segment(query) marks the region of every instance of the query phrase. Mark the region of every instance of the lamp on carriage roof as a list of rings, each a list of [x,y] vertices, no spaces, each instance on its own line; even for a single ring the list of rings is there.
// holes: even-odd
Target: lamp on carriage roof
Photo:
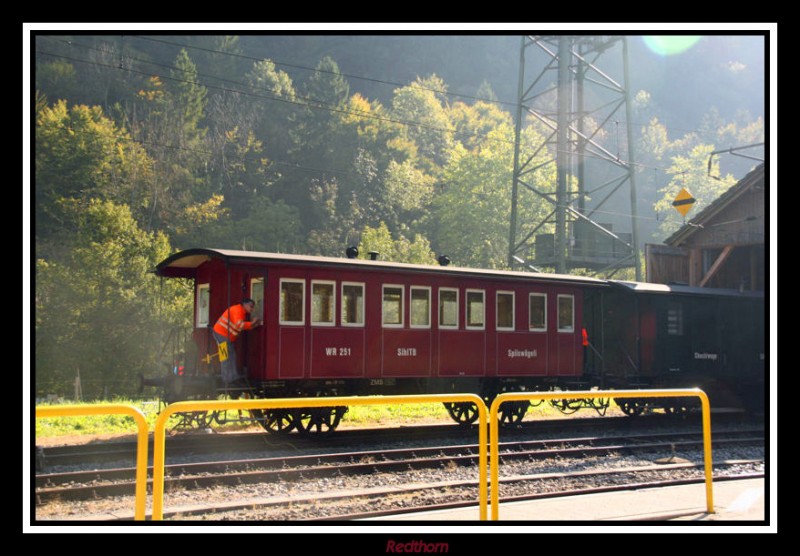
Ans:
[[[346,248],[346,255],[348,259],[354,259],[358,257],[359,251],[357,247],[355,246],[351,246]]]
[[[437,260],[439,264],[439,265],[444,267],[449,265],[451,261],[449,257],[446,255],[440,255]]]

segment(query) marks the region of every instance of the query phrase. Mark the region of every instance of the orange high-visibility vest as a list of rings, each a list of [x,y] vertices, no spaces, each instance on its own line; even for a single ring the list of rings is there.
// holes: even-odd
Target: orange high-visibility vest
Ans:
[[[247,314],[242,304],[238,304],[231,307],[225,311],[215,324],[213,328],[215,332],[223,336],[228,337],[231,342],[235,341],[240,333],[244,331],[252,329],[252,322],[246,320]]]

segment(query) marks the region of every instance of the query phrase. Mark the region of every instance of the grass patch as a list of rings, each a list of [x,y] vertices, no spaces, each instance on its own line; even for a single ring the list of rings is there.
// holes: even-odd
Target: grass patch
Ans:
[[[453,422],[442,403],[432,402],[385,405],[364,405],[350,406],[349,410],[342,420],[339,428],[372,427],[382,426],[445,423]],[[121,415],[93,415],[87,416],[39,418],[35,420],[35,435],[36,439],[75,436],[113,435],[134,434],[138,431],[132,417]],[[83,403],[39,404],[40,406],[57,405],[95,405],[112,403],[129,405],[138,408],[145,416],[150,432],[154,429],[155,422],[162,407],[158,400],[139,400],[117,399],[110,402]],[[529,407],[525,417],[526,421],[540,419],[561,418],[565,415],[546,402],[536,406]],[[214,430],[234,430],[258,425],[243,425],[239,423],[230,423],[222,425],[215,422],[210,425]],[[584,409],[573,415],[583,417],[595,414],[594,410]],[[168,430],[178,424],[181,418],[173,415],[168,424]],[[616,405],[612,402],[608,415],[619,413]]]
[[[35,419],[35,438],[46,438],[63,436],[112,434],[135,434],[138,430],[136,423],[132,417],[125,415],[90,415],[86,416],[52,417],[44,417]],[[70,402],[54,403],[40,403],[36,407],[63,406],[91,406],[112,404],[123,404],[138,408],[145,416],[150,430],[152,430],[158,415],[160,407],[159,400],[141,400],[115,399],[117,400],[88,403],[74,403]]]
[[[49,438],[76,436],[117,435],[135,434],[139,431],[132,416],[112,414],[105,415],[70,416],[66,417],[44,417],[35,419],[35,439]],[[91,406],[113,404],[121,404],[135,407],[142,412],[148,425],[148,430],[152,433],[159,413],[163,406],[159,400],[142,400],[116,399],[111,401],[101,401],[90,403],[73,403],[69,402],[55,403],[40,403],[36,407],[59,406]],[[211,426],[215,429],[230,429],[243,427],[240,423],[227,423],[223,425],[214,422]],[[167,432],[179,424],[183,418],[178,415],[172,415],[167,422]],[[190,428],[200,428],[196,423]]]
[[[348,412],[342,420],[342,426],[348,425],[364,426],[386,424],[390,423],[399,424],[417,424],[439,422],[450,422],[449,414],[441,403],[417,403],[386,405],[366,405],[350,406]]]

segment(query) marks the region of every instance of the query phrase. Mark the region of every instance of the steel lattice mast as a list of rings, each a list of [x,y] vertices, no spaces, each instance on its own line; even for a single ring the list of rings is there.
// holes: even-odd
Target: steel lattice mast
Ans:
[[[625,37],[565,36],[524,36],[521,40],[508,262],[510,267],[553,266],[558,273],[565,273],[572,268],[587,268],[600,273],[635,266],[637,280],[641,280],[636,209],[636,194],[631,125],[627,41]],[[630,188],[631,233],[614,233],[612,224],[596,222],[599,212],[627,182]],[[540,222],[522,222],[520,216],[520,208],[529,192],[553,204],[553,210]],[[545,133],[544,143],[523,149],[521,142],[525,118],[533,119]],[[598,64],[621,50],[623,80],[621,84]],[[535,174],[551,164],[556,164],[556,185],[538,183]],[[526,58],[533,58],[532,49],[546,61],[537,74],[526,77]],[[616,155],[607,145],[616,142]],[[620,120],[624,120],[624,135],[620,130]],[[556,233],[540,233],[550,228]]]

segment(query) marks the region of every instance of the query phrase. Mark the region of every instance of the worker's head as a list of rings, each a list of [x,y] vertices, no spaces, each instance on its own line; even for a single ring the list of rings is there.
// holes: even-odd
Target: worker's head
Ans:
[[[253,299],[249,298],[244,298],[246,299],[243,299],[241,304],[245,309],[248,314],[251,313],[255,306],[255,302]]]

